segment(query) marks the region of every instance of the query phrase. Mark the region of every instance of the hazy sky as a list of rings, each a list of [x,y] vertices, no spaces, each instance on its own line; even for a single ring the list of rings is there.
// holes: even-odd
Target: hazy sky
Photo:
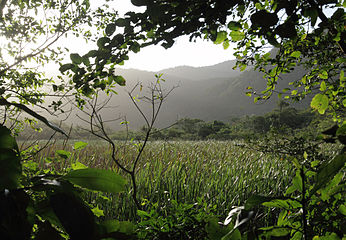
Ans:
[[[226,50],[223,49],[222,45],[216,45],[209,41],[199,39],[196,43],[192,42],[189,42],[188,37],[181,37],[170,49],[166,50],[159,45],[155,46],[146,47],[136,54],[130,54],[130,60],[126,61],[124,67],[127,68],[135,68],[143,70],[156,71],[166,68],[184,65],[195,66],[206,66],[215,64],[232,59],[234,59],[233,54],[232,45]],[[142,11],[146,8],[139,8],[132,5],[129,0],[118,0],[113,2],[112,6],[119,11],[119,14],[123,14],[129,11]]]

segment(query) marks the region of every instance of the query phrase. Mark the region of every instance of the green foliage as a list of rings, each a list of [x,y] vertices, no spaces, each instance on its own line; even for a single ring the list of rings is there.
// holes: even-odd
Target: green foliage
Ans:
[[[275,225],[260,228],[263,238],[278,237],[286,237],[290,239],[315,239],[324,238],[328,239],[331,236],[336,239],[340,239],[346,236],[343,227],[345,220],[344,215],[342,210],[344,205],[344,174],[346,159],[344,149],[332,159],[327,159],[330,157],[321,155],[317,153],[317,144],[307,147],[303,140],[294,140],[289,144],[274,147],[274,151],[278,151],[292,161],[296,168],[296,176],[292,178],[292,183],[288,187],[284,196],[279,197],[271,196],[253,196],[248,199],[245,204],[245,209],[251,209],[260,204],[274,209],[280,209],[280,213],[277,217],[277,221]],[[333,134],[340,128],[336,127],[332,131],[328,131],[328,134]]]
[[[20,154],[15,140],[10,134],[10,130],[1,125],[0,138],[1,146],[0,157],[2,169],[7,169],[1,176],[0,211],[1,211],[0,220],[1,227],[0,234],[4,239],[61,239],[68,237],[71,239],[90,239],[90,240],[107,238],[110,239],[132,239],[134,232],[130,222],[107,222],[103,223],[96,215],[100,215],[98,208],[91,209],[81,198],[81,189],[73,186],[75,184],[87,189],[108,192],[118,192],[123,190],[126,182],[124,179],[112,171],[99,169],[83,168],[76,163],[79,169],[70,171],[64,176],[53,170],[47,171],[40,169],[30,158],[21,163],[21,156],[26,156],[30,151],[29,149]],[[65,160],[71,157],[71,153],[64,150],[56,151],[57,155]],[[86,143],[80,142],[76,142],[74,146],[74,151],[79,151],[86,146]]]
[[[63,178],[70,181],[72,183],[88,189],[105,192],[117,193],[124,190],[124,186],[126,182],[122,177],[115,173],[109,170],[95,169],[88,168],[86,169],[80,169],[71,171],[64,176]]]

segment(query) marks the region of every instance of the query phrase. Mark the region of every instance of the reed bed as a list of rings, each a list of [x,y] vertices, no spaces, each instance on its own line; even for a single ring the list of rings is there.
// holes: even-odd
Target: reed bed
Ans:
[[[264,154],[251,149],[242,147],[231,141],[178,141],[174,142],[154,141],[148,144],[140,159],[136,176],[138,187],[138,197],[143,203],[152,202],[164,207],[173,199],[180,203],[194,203],[202,201],[212,208],[216,209],[215,214],[225,216],[232,206],[243,204],[246,199],[253,194],[274,195],[280,195],[288,185],[292,171],[291,165],[278,157],[270,154]],[[131,196],[131,186],[129,178],[126,191],[118,194],[106,194],[102,195],[91,193],[84,194],[86,199],[90,204],[99,206],[104,212],[106,218],[115,218],[121,220],[130,220],[136,218],[136,208]],[[105,143],[93,141],[81,151],[73,151],[72,144],[65,145],[65,150],[72,152],[68,165],[78,160],[90,167],[112,169],[127,178],[125,174],[121,172],[111,159],[111,147]],[[56,142],[36,155],[36,161],[43,167],[50,167],[61,171],[67,164],[58,159],[54,152],[64,146]],[[126,145],[122,142],[117,142],[118,150],[116,156],[123,165],[130,166],[137,155],[139,149],[133,144]],[[47,158],[53,160],[47,165]],[[143,204],[144,210],[147,205]]]

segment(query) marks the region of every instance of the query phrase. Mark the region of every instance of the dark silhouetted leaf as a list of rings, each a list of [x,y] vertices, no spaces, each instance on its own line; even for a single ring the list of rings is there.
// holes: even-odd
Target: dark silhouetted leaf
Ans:
[[[73,53],[71,55],[70,53],[70,58],[73,63],[79,65],[77,64],[81,64],[83,60],[81,56],[79,54]]]
[[[71,240],[82,239],[87,240],[91,240],[95,239],[96,231],[96,226],[94,216],[92,212],[80,199],[75,196],[71,194],[63,193],[58,193],[50,196],[50,204],[55,214],[58,218],[65,230],[69,235]]]
[[[265,202],[271,201],[272,200],[276,198],[265,196],[258,195],[254,195],[247,199],[244,206],[245,206],[245,210],[249,210]]]
[[[1,225],[0,230],[0,238],[3,239],[15,240],[24,239],[30,239],[31,229],[32,231],[32,226],[28,219],[28,215],[27,208],[29,204],[30,199],[28,195],[22,190],[11,191],[7,190],[0,190],[0,221]]]
[[[109,23],[111,24],[108,24],[105,30],[106,35],[109,36],[113,34],[114,33],[116,29],[116,25],[113,23]]]
[[[334,125],[334,126],[322,132],[322,134],[334,136],[335,138],[336,134],[336,133],[339,127],[337,126],[339,125]]]
[[[74,66],[74,64],[66,64],[62,65],[59,69],[59,71],[63,73],[64,72],[73,68]]]
[[[7,189],[13,189],[18,187],[19,177],[20,179],[22,169],[21,168],[21,162],[18,148],[17,144],[15,140],[11,135],[11,133],[9,129],[1,125],[0,126],[0,191]]]
[[[99,38],[97,42],[97,46],[100,48],[104,48],[106,43],[109,43],[110,41],[111,40],[107,37],[102,37],[100,38]]]
[[[147,0],[131,0],[131,3],[135,6],[143,6],[147,5]]]
[[[238,31],[236,30],[240,30],[242,27],[243,26],[239,23],[234,21],[230,21],[227,26],[229,28],[227,29]]]
[[[265,10],[260,10],[252,15],[250,19],[251,19],[251,22],[254,27],[261,27],[268,28],[268,27],[276,25],[279,19],[278,18],[276,14],[277,13],[270,13]]]

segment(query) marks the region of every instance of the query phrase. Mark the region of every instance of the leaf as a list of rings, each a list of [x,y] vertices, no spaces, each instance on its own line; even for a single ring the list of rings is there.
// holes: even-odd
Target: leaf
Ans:
[[[138,7],[147,5],[147,0],[131,0],[131,2],[133,5]]]
[[[228,39],[226,39],[223,43],[223,47],[225,50],[229,48],[230,44]]]
[[[329,100],[327,96],[323,94],[316,94],[313,98],[310,105],[311,105],[312,108],[318,110],[318,111],[320,114],[324,114],[327,109],[329,105]]]
[[[112,171],[108,170],[88,168],[86,169],[80,169],[72,171],[65,175],[64,179],[68,180],[72,183],[91,190],[95,190],[104,192],[117,193],[123,191],[125,188],[126,180],[117,174]]]
[[[54,153],[60,157],[64,159],[68,159],[71,155],[71,152],[70,152],[63,150],[58,150]]]
[[[108,36],[112,35],[115,31],[116,29],[116,25],[113,23],[111,23],[107,25],[105,31],[106,35]]]
[[[130,50],[134,52],[134,53],[138,53],[140,50],[140,44],[137,42],[135,42],[130,46]]]
[[[65,64],[61,66],[60,65],[59,71],[62,73],[73,68],[74,66],[74,64],[68,63],[70,64]]]
[[[308,17],[311,19],[311,26],[315,26],[318,16],[318,9],[316,7],[312,7],[310,8],[304,9],[303,14],[303,16]]]
[[[98,39],[97,42],[97,46],[100,48],[104,48],[106,43],[109,43],[110,41],[111,40],[107,37],[102,37]]]
[[[118,75],[117,77],[116,75],[114,79],[116,83],[117,83],[121,86],[125,86],[126,81],[122,76]]]
[[[276,25],[279,19],[278,18],[276,13],[270,13],[265,10],[261,10],[251,15],[250,19],[253,26],[256,27],[261,27],[265,28]]]
[[[21,161],[17,144],[15,140],[11,135],[11,131],[4,126],[0,126],[0,192],[4,189],[12,189],[18,187],[19,181],[20,176],[22,171],[21,166]]]
[[[74,150],[81,150],[85,148],[88,144],[88,143],[80,141],[74,143],[74,148],[73,146]]]
[[[232,223],[227,226],[224,226],[218,223],[218,219],[215,217],[211,217],[207,220],[207,224],[205,226],[205,232],[207,233],[208,239],[213,240],[219,240],[229,232],[232,231],[233,227]]]
[[[316,183],[312,191],[314,193],[325,185],[329,183],[340,170],[344,167],[346,160],[346,154],[341,154],[339,155],[338,155],[332,160],[329,163],[321,165],[320,169],[319,170],[316,175]]]
[[[342,204],[342,205],[339,206],[338,211],[342,214],[346,216],[346,206]]]
[[[132,223],[128,221],[111,220],[107,220],[103,222],[100,225],[101,228],[103,233],[118,232],[129,234],[133,234],[135,232],[136,226]]]
[[[322,79],[328,79],[328,74],[325,70],[321,72],[318,76]]]
[[[245,210],[249,210],[256,206],[257,206],[265,202],[271,201],[272,200],[276,198],[265,196],[258,195],[254,195],[252,196],[246,200],[245,205]]]
[[[301,52],[299,51],[294,51],[293,54],[292,52],[290,56],[295,58],[299,58],[301,56]]]
[[[245,38],[245,33],[241,31],[231,31],[230,35],[232,39],[232,41],[239,41]]]
[[[267,207],[276,208],[289,209],[290,205],[288,204],[288,200],[276,199],[272,200],[271,201],[262,203],[262,205]]]
[[[118,19],[114,22],[116,26],[123,27],[125,27],[128,23],[129,25],[129,21],[128,20],[123,18],[120,18]]]
[[[56,215],[66,231],[69,235],[71,239],[95,239],[96,229],[95,219],[93,214],[91,210],[86,206],[81,199],[72,194],[62,192],[50,196],[49,202],[55,214]]]
[[[276,228],[272,229],[269,233],[270,235],[276,237],[281,237],[286,236],[292,231],[290,230],[292,229],[283,227],[281,228]]]
[[[76,162],[71,164],[72,171],[73,170],[82,169],[89,168],[87,166],[83,164],[78,161],[76,161]]]
[[[227,29],[233,30],[237,30],[235,31],[242,29],[242,25],[238,22],[232,21],[230,21],[227,26],[229,28]]]
[[[327,89],[325,81],[322,81],[320,85],[320,91],[325,91]]]
[[[81,56],[77,53],[72,53],[71,55],[70,53],[70,58],[73,63],[79,65],[77,64],[81,64],[83,60]]]
[[[104,215],[104,211],[97,206],[97,207],[91,209],[91,210],[96,217],[106,216]]]
[[[227,32],[225,31],[221,31],[217,33],[217,36],[215,41],[213,42],[216,44],[221,44],[226,38],[227,40]]]
[[[302,192],[302,179],[300,175],[300,173],[298,170],[296,176],[292,179],[292,183],[296,190],[299,190],[297,191]]]

